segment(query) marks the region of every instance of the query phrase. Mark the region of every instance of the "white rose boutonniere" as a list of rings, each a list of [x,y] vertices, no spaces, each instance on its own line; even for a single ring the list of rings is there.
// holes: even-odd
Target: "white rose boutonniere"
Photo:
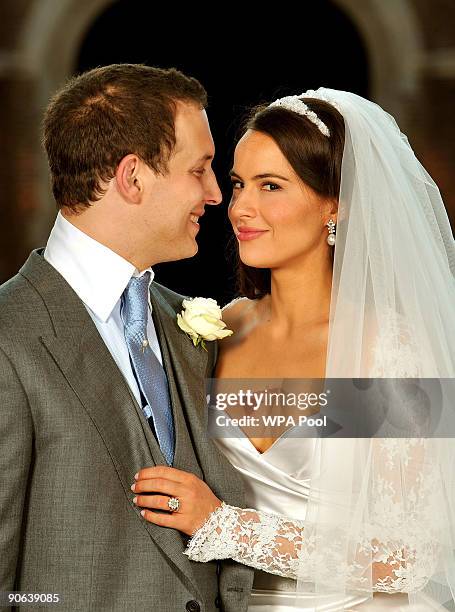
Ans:
[[[222,311],[215,299],[209,298],[196,297],[196,298],[182,300],[183,309],[181,314],[177,314],[177,324],[191,339],[195,347],[201,344],[206,351],[205,341],[211,341],[224,338],[233,334],[232,330],[226,329],[226,325],[222,320]]]

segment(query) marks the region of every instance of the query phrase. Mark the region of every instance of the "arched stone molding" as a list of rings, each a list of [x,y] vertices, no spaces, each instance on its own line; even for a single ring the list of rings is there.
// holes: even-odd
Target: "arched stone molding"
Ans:
[[[405,128],[407,123],[407,101],[418,94],[420,83],[420,71],[424,54],[422,38],[415,14],[408,0],[333,0],[334,3],[348,15],[357,28],[366,46],[371,72],[371,97],[396,117],[399,124]]]
[[[394,115],[406,130],[407,124],[406,100],[415,96],[419,87],[419,74],[423,56],[421,38],[415,16],[408,0],[333,0],[334,4],[347,14],[356,26],[365,43],[370,64],[372,81],[372,97]],[[38,115],[42,113],[51,95],[72,72],[83,37],[96,17],[115,1],[112,0],[33,0],[20,37],[18,47],[12,55],[16,69],[29,76],[35,83],[36,98],[33,102]],[[39,183],[41,207],[29,228],[29,240],[32,245],[41,244],[45,241],[55,211],[47,180],[43,178]],[[47,169],[44,157],[37,148],[35,158],[40,160],[39,175],[47,178]],[[321,38],[324,34],[324,27],[321,23]]]
[[[24,23],[15,57],[15,70],[33,81],[35,94],[33,102],[37,117],[42,117],[45,108],[51,96],[74,71],[74,66],[81,43],[86,33],[98,15],[102,13],[115,0],[34,0]],[[45,158],[40,149],[40,143],[36,142],[35,158],[38,165],[38,175],[44,177],[36,184],[39,191],[38,198],[41,204],[27,228],[29,242],[33,247],[45,243],[52,221],[55,216],[55,207],[47,179],[48,171]]]

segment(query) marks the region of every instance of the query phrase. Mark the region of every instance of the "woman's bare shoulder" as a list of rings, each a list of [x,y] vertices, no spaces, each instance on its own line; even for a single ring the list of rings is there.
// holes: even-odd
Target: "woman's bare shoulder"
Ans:
[[[231,329],[235,332],[241,331],[246,320],[254,311],[257,304],[257,300],[252,300],[246,297],[238,297],[223,307],[222,311],[223,315],[223,319],[229,329]]]
[[[225,378],[232,378],[241,377],[244,369],[244,364],[243,351],[245,343],[248,339],[255,316],[258,300],[254,300],[244,297],[232,301],[223,308],[223,319],[228,329],[231,329],[234,333],[230,336],[222,340],[219,344],[219,351],[216,369],[216,377]]]

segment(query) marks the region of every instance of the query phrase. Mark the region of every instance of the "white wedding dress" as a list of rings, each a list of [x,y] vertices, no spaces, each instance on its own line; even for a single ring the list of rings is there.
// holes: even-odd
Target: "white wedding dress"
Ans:
[[[290,612],[292,608],[304,612],[313,612],[312,595],[303,593],[299,595],[299,607],[295,608],[296,577],[299,563],[297,551],[289,553],[296,544],[301,544],[303,522],[294,518],[301,515],[308,496],[308,481],[306,477],[312,457],[314,439],[305,439],[282,436],[264,453],[259,453],[246,436],[217,439],[216,444],[242,476],[246,493],[246,504],[251,510],[244,510],[223,504],[193,537],[186,552],[191,559],[199,561],[230,558],[253,567],[257,569],[249,605],[248,612]],[[398,593],[397,589],[406,590],[406,577],[398,564],[397,576],[386,584],[377,584],[373,602],[362,603],[365,599],[353,597],[340,599],[335,596],[328,596],[324,608],[318,598],[318,610],[330,611],[343,610],[392,610],[408,609],[408,598],[406,593]],[[290,543],[283,554],[281,543],[284,537]],[[429,602],[428,610],[440,609]],[[411,578],[415,577],[415,568],[410,571]]]
[[[213,440],[241,476],[245,487],[247,509],[236,508],[223,503],[193,536],[185,553],[194,561],[206,562],[210,560],[230,558],[256,569],[253,588],[249,603],[249,612],[304,612],[348,610],[357,611],[403,610],[420,612],[445,609],[424,595],[425,607],[410,605],[407,593],[423,588],[434,569],[438,552],[432,544],[438,538],[431,525],[437,525],[437,500],[432,493],[432,483],[438,480],[426,471],[424,479],[416,467],[429,442],[421,438],[376,438],[374,448],[374,461],[380,465],[377,487],[374,491],[375,504],[371,512],[369,529],[363,535],[362,544],[375,562],[388,563],[389,575],[373,584],[373,602],[365,596],[327,595],[323,603],[319,594],[316,604],[313,594],[298,591],[298,604],[296,598],[297,579],[302,569],[302,549],[306,554],[305,561],[310,568],[314,561],[305,545],[304,521],[310,488],[310,476],[316,439],[293,437],[291,431],[285,432],[264,454],[259,452],[239,427],[230,430],[232,436]],[[389,329],[384,328],[376,352],[371,376],[382,377],[395,373],[402,377],[413,377],[415,365],[409,343],[403,344],[398,351],[389,344],[394,336],[394,316]],[[402,465],[411,466],[409,471],[415,478],[415,490],[411,485],[406,505],[395,501],[394,490],[399,490]],[[344,460],[349,461],[349,439],[335,439],[330,442],[334,460],[342,468]],[[335,570],[340,567],[335,546],[325,551],[322,563]]]

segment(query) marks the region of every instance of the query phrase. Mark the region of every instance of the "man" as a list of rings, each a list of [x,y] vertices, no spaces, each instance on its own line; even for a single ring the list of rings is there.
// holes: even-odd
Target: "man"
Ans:
[[[219,205],[221,196],[211,165],[214,146],[205,112],[206,94],[199,82],[177,71],[125,64],[95,69],[71,80],[51,101],[44,120],[44,142],[49,161],[54,196],[60,210],[46,248],[34,251],[18,274],[0,288],[0,474],[0,592],[57,596],[59,610],[117,610],[210,611],[221,605],[226,612],[245,610],[253,572],[233,563],[224,563],[219,579],[217,565],[191,563],[183,553],[187,542],[177,531],[158,527],[146,522],[133,502],[134,473],[145,466],[167,464],[193,473],[205,480],[219,498],[236,505],[242,505],[241,485],[233,469],[206,438],[204,377],[212,375],[217,346],[209,342],[207,352],[193,343],[177,326],[176,315],[182,308],[182,297],[153,281],[153,264],[194,256],[197,251],[198,220],[207,205]]]

